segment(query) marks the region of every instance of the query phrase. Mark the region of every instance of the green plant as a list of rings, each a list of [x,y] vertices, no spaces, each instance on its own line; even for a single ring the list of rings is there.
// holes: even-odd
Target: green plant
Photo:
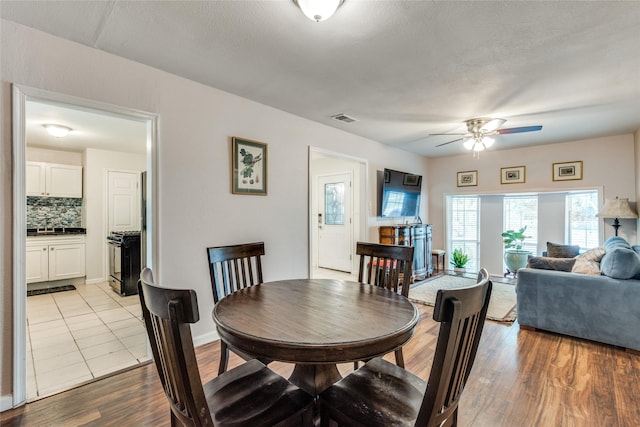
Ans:
[[[513,248],[517,250],[521,250],[523,246],[525,239],[530,237],[523,234],[526,230],[527,226],[524,226],[517,231],[513,230],[508,230],[502,233],[503,242],[505,246],[505,249]]]
[[[464,268],[468,262],[469,258],[467,254],[460,248],[456,248],[453,252],[452,257],[450,264],[454,266],[454,268]]]

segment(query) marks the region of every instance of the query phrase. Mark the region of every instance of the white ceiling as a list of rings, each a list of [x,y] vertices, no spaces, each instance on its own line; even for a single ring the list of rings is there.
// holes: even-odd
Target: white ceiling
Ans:
[[[433,157],[464,152],[460,142],[435,149],[436,145],[456,138],[429,134],[465,132],[467,118],[496,117],[508,119],[503,128],[542,125],[542,131],[498,136],[493,150],[629,133],[640,129],[640,2],[586,1],[455,1],[347,0],[332,18],[318,24],[307,19],[291,0],[255,1],[1,1],[1,17],[179,75],[306,118],[406,150]],[[339,112],[359,119],[347,125],[329,118]]]
[[[88,148],[100,149],[142,154],[146,154],[146,125],[143,121],[130,120],[105,113],[42,102],[32,101],[26,101],[25,112],[26,142],[28,146],[38,147],[68,151],[81,152]],[[73,129],[67,137],[57,138],[48,134],[43,125],[56,124],[67,126]]]

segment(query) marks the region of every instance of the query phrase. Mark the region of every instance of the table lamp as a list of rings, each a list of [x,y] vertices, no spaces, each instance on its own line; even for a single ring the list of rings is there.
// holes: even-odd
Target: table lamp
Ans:
[[[619,218],[626,219],[636,218],[638,217],[637,213],[632,210],[630,206],[627,198],[620,199],[617,197],[614,199],[605,199],[605,202],[602,208],[597,215],[598,216],[604,218],[614,218],[613,226],[615,230],[615,236],[618,236],[618,228],[620,227]]]

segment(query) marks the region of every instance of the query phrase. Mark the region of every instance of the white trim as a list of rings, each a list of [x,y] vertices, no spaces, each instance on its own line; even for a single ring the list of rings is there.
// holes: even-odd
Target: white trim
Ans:
[[[4,396],[0,396],[0,412],[2,412],[11,409],[12,407],[13,398],[12,395],[2,395]]]
[[[158,231],[156,225],[158,218],[158,170],[157,115],[146,112],[48,91],[14,84],[13,89],[13,208],[13,334],[13,392],[11,396],[13,407],[24,405],[26,400],[26,292],[22,292],[25,282],[26,227],[25,156],[26,145],[25,136],[25,105],[28,100],[34,100],[65,104],[92,112],[96,110],[104,114],[146,122],[147,134],[146,144],[147,150],[147,186],[151,189],[147,202],[151,208],[147,210],[148,219],[147,223],[148,239],[154,244],[148,245],[147,258],[149,267],[156,265],[159,251]],[[6,354],[0,342],[1,354]],[[156,277],[160,277],[159,271]]]
[[[217,340],[221,338],[219,336],[216,331],[212,331],[195,337],[193,337],[193,341],[194,347],[197,347]]]
[[[103,283],[107,280],[104,278],[94,278],[96,279],[85,280],[85,284],[88,285],[94,285]]]
[[[20,87],[13,85],[13,163],[14,167],[13,180],[13,275],[14,279],[13,290],[13,378],[12,403],[13,407],[21,406],[26,403],[26,288],[26,268],[25,264],[26,252],[26,201],[25,178],[26,161],[25,154],[25,107],[27,95]],[[3,350],[1,354],[6,354]]]

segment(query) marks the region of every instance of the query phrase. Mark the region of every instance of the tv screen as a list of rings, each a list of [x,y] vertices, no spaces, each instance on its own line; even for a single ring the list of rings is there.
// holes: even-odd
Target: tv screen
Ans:
[[[382,179],[382,187],[380,209],[380,217],[417,217],[419,213],[422,176],[393,170],[384,168]]]

